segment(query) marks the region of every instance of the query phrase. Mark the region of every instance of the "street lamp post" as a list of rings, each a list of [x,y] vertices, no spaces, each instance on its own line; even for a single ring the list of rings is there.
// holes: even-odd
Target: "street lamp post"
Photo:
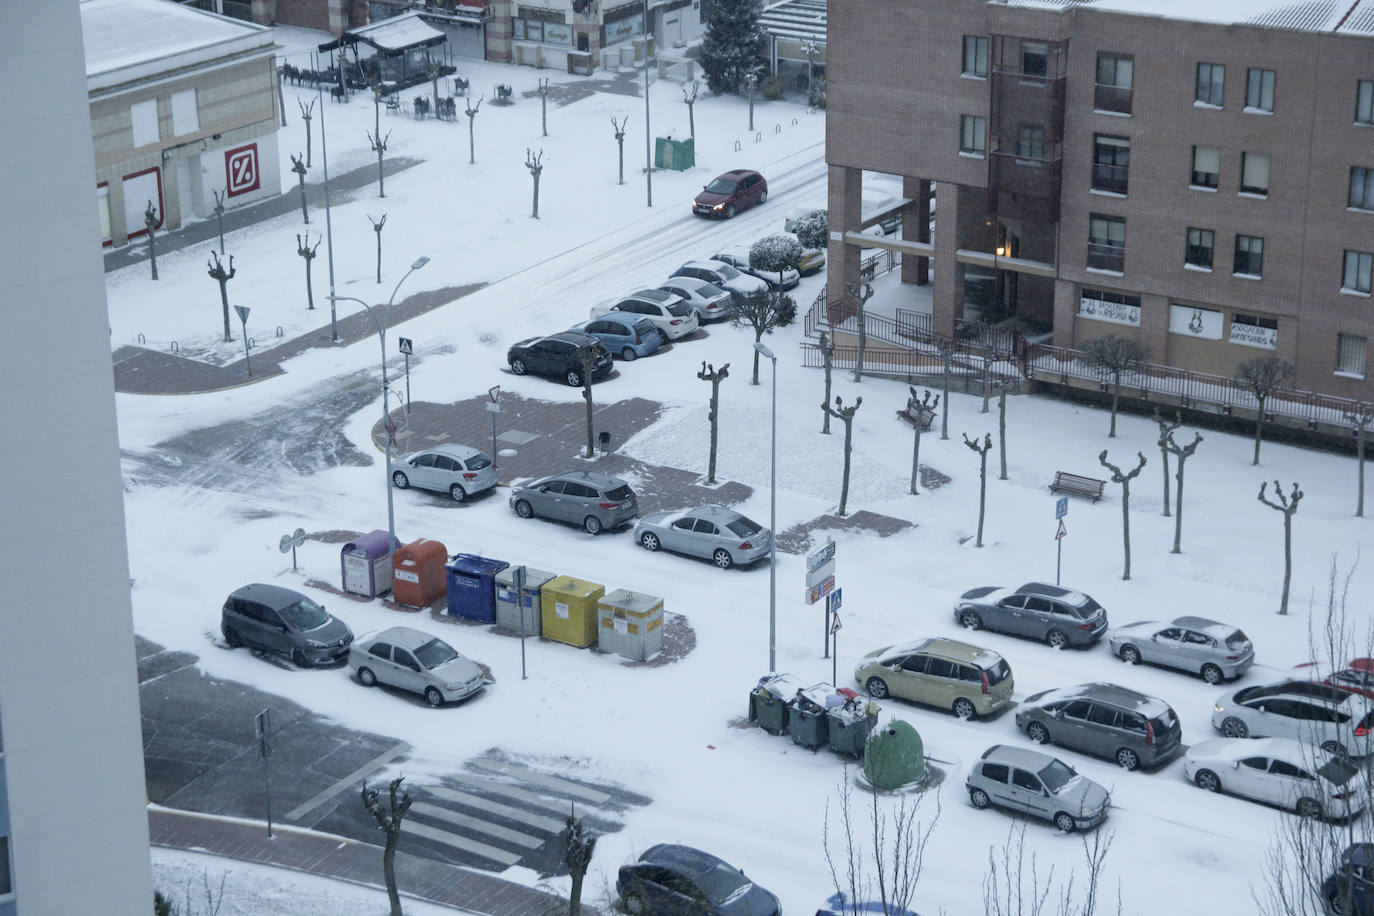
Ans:
[[[643,61],[644,71],[646,162],[646,190],[647,206],[652,207],[652,179],[653,163],[651,143],[649,95],[649,44],[652,33],[649,6],[648,0],[644,0],[643,6],[644,28],[644,57]]]
[[[770,586],[769,627],[769,673],[776,671],[776,527],[776,393],[776,356],[771,350],[760,342],[755,342],[754,347],[758,354],[771,361],[772,387],[772,408],[770,462],[770,550],[769,554]]]
[[[378,331],[381,348],[383,403],[383,421],[386,432],[385,461],[388,524],[388,560],[394,562],[395,529],[394,520],[394,499],[392,491],[392,450],[393,438],[389,407],[389,382],[386,357],[386,325],[389,321],[390,309],[400,287],[411,274],[426,265],[430,259],[422,256],[416,260],[398,282],[386,304],[386,324],[381,320],[371,306],[362,300],[354,297],[330,295],[331,307],[335,301],[353,301],[363,306],[373,321]]]

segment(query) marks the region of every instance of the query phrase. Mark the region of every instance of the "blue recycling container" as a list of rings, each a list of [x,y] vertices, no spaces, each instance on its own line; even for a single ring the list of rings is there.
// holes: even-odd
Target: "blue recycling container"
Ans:
[[[495,577],[497,573],[509,566],[508,562],[469,554],[455,554],[446,566],[447,576],[447,606],[450,615],[478,622],[491,623],[496,622],[496,596]]]

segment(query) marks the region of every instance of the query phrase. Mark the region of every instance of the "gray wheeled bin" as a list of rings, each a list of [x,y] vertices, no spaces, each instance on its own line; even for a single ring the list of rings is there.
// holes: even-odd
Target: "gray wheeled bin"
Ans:
[[[833,686],[826,684],[818,684],[797,693],[790,706],[788,722],[792,742],[815,751],[826,743],[828,730],[827,698],[834,695]]]
[[[831,750],[857,758],[863,757],[867,739],[876,725],[879,709],[878,703],[866,700],[850,688],[841,688],[836,694],[844,698],[842,704],[832,705],[826,712],[828,723],[828,743]]]
[[[523,608],[517,602],[516,591],[513,586],[514,567],[506,567],[495,574],[496,593],[496,623],[507,630],[523,636],[539,636],[542,632],[541,588],[546,583],[555,578],[555,574],[526,566]]]
[[[749,701],[749,719],[756,722],[766,731],[775,735],[785,734],[788,729],[789,703],[802,688],[802,683],[788,673],[780,675],[769,675],[762,678],[750,694]]]

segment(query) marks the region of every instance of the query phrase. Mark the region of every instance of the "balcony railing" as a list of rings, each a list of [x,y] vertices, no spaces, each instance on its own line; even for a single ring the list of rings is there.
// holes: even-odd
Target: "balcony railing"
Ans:
[[[1087,267],[1096,269],[1113,271],[1119,273],[1124,271],[1124,247],[1097,243],[1089,243],[1087,258]]]
[[[1101,163],[1094,163],[1092,169],[1092,188],[1098,190],[1126,194],[1128,185],[1128,167]]]
[[[1132,109],[1132,89],[1128,88],[1101,84],[1095,84],[1094,106],[1095,110],[1129,114]]]

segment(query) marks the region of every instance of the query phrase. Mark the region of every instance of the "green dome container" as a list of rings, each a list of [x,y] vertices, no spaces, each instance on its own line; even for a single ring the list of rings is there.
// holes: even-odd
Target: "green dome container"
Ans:
[[[926,773],[922,740],[915,728],[903,720],[892,720],[870,734],[866,742],[863,767],[865,778],[877,789],[895,789],[924,780]]]

